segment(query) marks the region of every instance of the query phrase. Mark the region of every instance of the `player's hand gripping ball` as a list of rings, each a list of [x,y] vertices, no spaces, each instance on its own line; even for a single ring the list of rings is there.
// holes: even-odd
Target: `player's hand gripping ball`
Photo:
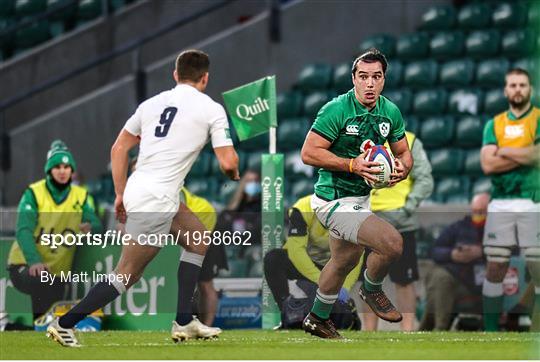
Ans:
[[[381,145],[376,145],[371,147],[366,151],[367,153],[365,159],[368,161],[379,163],[380,166],[372,166],[380,168],[380,172],[374,175],[377,179],[376,183],[366,179],[363,180],[370,186],[375,189],[378,189],[387,187],[390,180],[390,175],[392,174],[394,166],[394,158],[391,152],[385,147]]]

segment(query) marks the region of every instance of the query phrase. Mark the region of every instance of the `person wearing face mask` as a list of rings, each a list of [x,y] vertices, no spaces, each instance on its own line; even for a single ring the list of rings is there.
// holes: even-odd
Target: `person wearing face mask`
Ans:
[[[261,243],[261,196],[260,173],[254,170],[247,170],[244,174],[235,192],[225,210],[219,215],[216,230],[242,233],[245,232],[250,232],[251,236],[250,241],[252,245]],[[245,251],[244,248],[240,255],[241,257]]]
[[[483,267],[482,240],[490,195],[485,192],[474,196],[471,203],[472,214],[446,227],[435,241],[432,253],[435,264],[433,268],[426,278],[426,306],[419,330],[448,330],[450,326],[455,302],[461,297],[472,294],[481,294],[481,282],[475,277]]]
[[[32,184],[25,190],[18,206],[18,216],[16,228],[16,240],[12,245],[8,258],[8,268],[11,280],[15,288],[23,293],[30,295],[34,320],[47,311],[51,305],[65,297],[68,284],[55,278],[53,284],[41,282],[41,273],[50,273],[56,275],[70,271],[75,253],[75,247],[63,245],[53,248],[41,242],[41,235],[46,234],[81,234],[102,232],[102,226],[89,199],[87,191],[82,187],[72,184],[72,176],[76,169],[76,164],[72,154],[61,140],[55,140],[51,145],[44,168],[46,177]]]

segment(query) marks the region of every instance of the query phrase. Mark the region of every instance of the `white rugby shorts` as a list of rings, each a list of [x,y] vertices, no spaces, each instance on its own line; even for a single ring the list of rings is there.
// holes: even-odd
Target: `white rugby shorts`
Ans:
[[[358,231],[363,222],[373,213],[370,210],[370,202],[369,195],[358,197],[347,197],[338,199],[331,201],[326,201],[319,198],[314,194],[311,199],[311,205],[318,219],[324,227],[328,229],[330,234],[333,238],[346,240],[354,244],[358,244]]]
[[[128,182],[124,194],[123,200],[127,215],[127,219],[125,227],[127,233],[131,235],[133,240],[142,245],[146,245],[158,247],[163,247],[166,237],[170,232],[172,221],[178,210],[179,206],[179,194],[174,199],[165,195],[160,197],[151,192],[142,182]]]
[[[540,210],[540,204],[527,199],[493,199],[488,206],[488,214],[485,227],[483,242],[484,246],[492,246],[509,247],[517,245],[520,247],[538,247],[540,244],[539,224]]]

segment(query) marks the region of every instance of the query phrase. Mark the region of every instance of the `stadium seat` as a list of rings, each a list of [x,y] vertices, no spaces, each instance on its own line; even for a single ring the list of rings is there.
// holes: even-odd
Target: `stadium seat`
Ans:
[[[294,179],[307,178],[312,179],[315,173],[315,169],[311,166],[304,164],[301,158],[300,149],[296,149],[298,150],[291,151],[285,154],[285,177],[288,179]]]
[[[126,0],[108,0],[109,9],[111,12],[115,12],[117,11],[126,5]]]
[[[250,278],[258,278],[262,277],[263,273],[263,262],[261,261],[255,261],[257,262],[253,262],[249,267],[248,275],[246,275]]]
[[[506,32],[502,39],[502,50],[503,54],[512,59],[520,58],[526,56],[531,56],[535,49],[536,41],[534,34],[530,29],[523,29]]]
[[[443,147],[451,143],[454,136],[455,123],[453,118],[450,116],[433,116],[427,118],[421,122],[420,129],[420,137],[426,149]]]
[[[458,28],[465,30],[480,29],[489,27],[491,20],[491,15],[492,11],[490,6],[488,4],[480,2],[473,2],[462,7],[459,12],[457,16]]]
[[[186,181],[185,185],[188,190],[192,193],[202,197],[211,199],[215,199],[218,193],[218,180],[211,178],[195,178],[190,174],[188,179]]]
[[[464,173],[470,176],[474,177],[483,175],[483,173],[480,162],[480,149],[478,148],[476,149],[468,150],[465,155],[464,166]]]
[[[528,19],[528,23],[530,27],[534,27],[538,28],[538,25],[540,25],[540,7],[537,2],[536,4],[532,4],[529,6]]]
[[[411,109],[412,99],[412,92],[405,88],[394,90],[383,90],[383,95],[389,99],[398,106],[402,114],[408,113]]]
[[[248,276],[248,261],[244,259],[232,259],[228,261],[229,270],[221,269],[219,272],[219,277],[230,278],[244,278]]]
[[[79,23],[82,23],[91,20],[100,16],[103,12],[102,6],[103,2],[100,0],[80,0],[78,5],[77,16]]]
[[[484,123],[480,117],[476,116],[463,116],[457,123],[456,132],[455,145],[462,148],[478,147],[481,146],[482,142]]]
[[[189,175],[193,177],[203,177],[209,174],[210,171],[211,161],[212,156],[209,154],[205,152],[200,152],[199,156],[193,165],[190,171]]]
[[[425,90],[415,93],[413,101],[413,110],[416,114],[420,115],[441,114],[445,112],[446,108],[447,98],[447,94],[444,89],[433,89]]]
[[[341,63],[334,68],[333,78],[332,83],[332,88],[339,94],[345,93],[346,91],[350,90],[353,86],[351,78],[351,63]]]
[[[265,133],[249,139],[244,141],[239,144],[239,148],[248,152],[256,150],[259,151],[268,151],[269,145],[269,137],[267,133]]]
[[[292,119],[288,119],[280,124],[277,129],[277,144],[279,151],[284,150],[286,151],[294,149],[301,149],[306,136],[310,128],[310,122],[305,118]]]
[[[448,4],[449,5],[442,5],[434,6],[428,9],[422,16],[421,24],[419,29],[432,31],[433,30],[445,30],[453,28],[456,22],[456,14],[455,9],[452,5]]]
[[[504,2],[495,7],[492,14],[492,26],[500,28],[518,28],[523,26],[526,24],[528,15],[526,6],[519,2]]]
[[[291,192],[290,192],[292,200],[296,201],[297,200],[302,197],[313,193],[314,191],[314,184],[312,180],[300,179],[292,184],[291,188]]]
[[[505,97],[501,88],[497,88],[490,91],[486,92],[484,103],[484,113],[489,114],[487,115],[493,116],[506,110],[508,106],[507,101]]]
[[[496,59],[488,59],[480,62],[477,67],[476,74],[476,85],[484,87],[504,86],[505,80],[505,75],[510,66],[509,61],[505,58],[498,58]]]
[[[482,177],[477,179],[474,183],[472,193],[473,191],[473,195],[480,193],[486,192],[490,192],[491,188],[491,181],[489,177]]]
[[[417,117],[413,115],[405,115],[407,116],[403,116],[404,121],[406,130],[415,134],[416,135],[420,134],[419,133],[420,122],[418,118],[419,117]]]
[[[457,89],[451,92],[448,98],[448,112],[455,114],[468,114],[475,115],[480,113],[482,109],[483,96],[483,92],[481,90],[473,88],[465,88],[461,89]]]
[[[396,52],[398,57],[403,60],[407,60],[424,58],[428,55],[429,51],[429,37],[426,33],[420,32],[404,34],[398,38],[396,46]]]
[[[73,2],[73,5],[67,7],[60,11],[56,12],[52,14],[48,18],[50,22],[62,22],[69,21],[75,17],[77,13],[77,4]],[[66,2],[63,0],[47,0],[47,10],[51,10],[56,7],[61,5]]]
[[[6,19],[11,18],[14,14],[15,4],[15,0],[4,0],[1,2],[0,11],[0,20],[2,19]]]
[[[501,37],[500,33],[496,30],[478,30],[480,31],[475,31],[469,34],[465,42],[466,50],[466,54],[472,57],[477,58],[483,58],[495,56],[499,51],[500,47]]]
[[[15,15],[19,18],[35,15],[46,11],[47,7],[47,0],[16,0],[14,9]],[[9,1],[8,4],[9,6]]]
[[[463,166],[463,160],[464,156],[462,150],[453,148],[444,148],[429,152],[428,155],[430,162],[432,166],[432,170],[434,175],[453,175],[460,174],[462,170]],[[425,138],[421,140],[425,143]]]
[[[335,92],[331,91],[317,91],[312,93],[311,93],[305,97],[304,102],[303,115],[313,120],[315,119],[317,114],[321,107],[334,97],[336,96]]]
[[[39,20],[41,21],[36,21],[27,26],[24,27],[17,30],[15,36],[15,45],[17,49],[26,49],[48,40],[50,37],[49,28],[49,24],[47,20]]]
[[[475,63],[469,59],[460,59],[462,60],[457,60],[443,63],[440,68],[440,72],[439,77],[440,84],[446,87],[456,87],[467,86],[471,84],[474,78]]]
[[[304,67],[301,71],[298,78],[296,85],[300,90],[306,91],[323,90],[328,89],[332,81],[333,73],[332,65],[327,64],[309,64]]]
[[[276,99],[277,109],[277,113],[278,119],[296,117],[300,115],[302,111],[303,103],[303,97],[301,92],[297,91],[288,91],[290,92],[281,93],[277,95]]]
[[[446,197],[445,202],[447,204],[455,204],[468,205],[470,202],[470,194],[464,193],[463,192],[459,194],[450,195]]]
[[[406,86],[422,88],[427,86],[431,86],[435,84],[437,80],[438,72],[438,65],[436,61],[431,59],[429,60],[415,61],[410,63],[405,67],[403,79]]]
[[[220,185],[218,189],[218,197],[217,199],[221,202],[226,205],[228,203],[235,192],[238,186],[238,182],[229,180],[227,180]]]
[[[523,58],[517,60],[513,62],[512,67],[515,68],[520,68],[525,70],[529,72],[530,75],[534,77],[534,74],[538,73],[540,69],[540,62],[538,59],[534,58]]]
[[[261,171],[261,159],[263,152],[253,152],[253,153],[248,154],[247,160],[246,167],[249,170],[255,170],[259,172]],[[266,152],[264,152],[264,153],[268,153]]]
[[[359,47],[360,54],[361,53],[368,49],[372,47],[376,48],[380,51],[387,57],[391,57],[395,54],[396,42],[395,38],[391,35],[385,34],[375,34],[368,37],[362,41]]]
[[[1,37],[0,38],[0,47],[5,53],[6,54],[14,45],[15,37],[13,33],[11,33]],[[11,19],[4,19],[0,18],[0,32],[5,30],[12,26],[16,24],[15,20]]]
[[[464,43],[465,37],[463,32],[457,31],[452,32],[441,32],[436,34],[431,38],[430,43],[430,57],[441,60],[444,60],[461,56],[463,52],[464,48]]]
[[[385,87],[394,88],[400,86],[402,81],[403,73],[403,64],[398,60],[393,60],[388,62],[388,67],[385,76]]]
[[[436,185],[436,194],[444,200],[448,202],[448,199],[452,197],[456,197],[469,199],[470,181],[468,177],[464,176],[452,176],[448,177],[444,177],[437,180]]]

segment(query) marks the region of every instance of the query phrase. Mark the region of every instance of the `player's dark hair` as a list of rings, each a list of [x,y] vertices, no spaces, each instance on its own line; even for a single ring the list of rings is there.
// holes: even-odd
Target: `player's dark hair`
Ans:
[[[176,70],[180,81],[187,81],[198,82],[208,71],[210,63],[208,55],[200,50],[191,49],[183,51],[179,54],[176,60]]]
[[[516,75],[525,75],[528,79],[530,84],[530,76],[527,70],[520,68],[515,67],[517,68],[512,68],[507,71],[505,75],[505,79],[506,77],[506,76],[515,74]]]
[[[372,63],[379,62],[381,63],[383,69],[383,73],[386,73],[387,66],[388,64],[385,55],[376,48],[370,48],[362,54],[357,57],[354,61],[350,72],[354,75],[358,62]]]

